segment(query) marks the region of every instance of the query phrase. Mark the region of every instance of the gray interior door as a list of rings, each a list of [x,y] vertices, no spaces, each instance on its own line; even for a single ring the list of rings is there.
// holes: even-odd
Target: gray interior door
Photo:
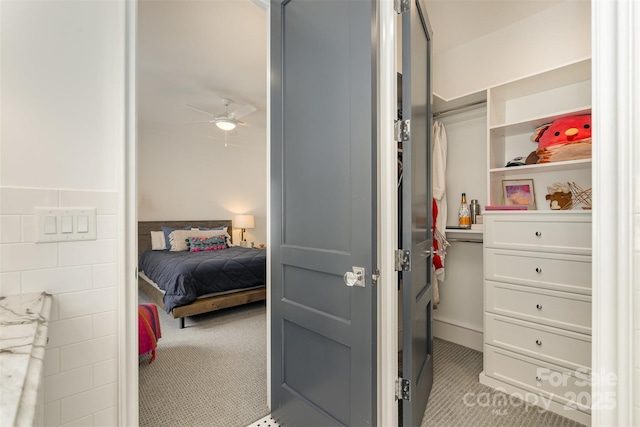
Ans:
[[[376,257],[376,142],[375,67],[373,37],[374,2],[337,0],[276,0],[271,2],[271,265],[271,380],[272,416],[283,426],[375,425],[376,377],[376,305],[375,290],[371,283],[371,273]],[[354,267],[364,268],[364,287],[346,285],[342,276]]]
[[[411,0],[410,10],[404,13],[402,19],[402,120],[410,119],[410,140],[403,142],[403,175],[401,240],[403,249],[411,249],[410,271],[402,272],[403,340],[402,378],[410,381],[411,393],[410,400],[402,400],[402,423],[406,426],[420,426],[433,383],[432,305],[431,267],[432,261],[430,251],[432,244],[431,140],[432,136],[430,56],[431,42],[431,31],[423,1]]]

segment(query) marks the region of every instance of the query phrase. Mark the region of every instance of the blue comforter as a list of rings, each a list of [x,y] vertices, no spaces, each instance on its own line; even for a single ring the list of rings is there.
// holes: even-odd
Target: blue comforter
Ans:
[[[195,252],[146,251],[142,253],[139,262],[139,270],[166,292],[163,301],[165,305],[166,312],[170,313],[173,308],[191,303],[199,296],[209,294],[262,286],[266,285],[266,251],[257,249],[234,246],[223,250]]]

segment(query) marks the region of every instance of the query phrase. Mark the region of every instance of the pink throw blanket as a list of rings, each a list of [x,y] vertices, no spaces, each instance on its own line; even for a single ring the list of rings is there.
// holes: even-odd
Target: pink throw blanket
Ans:
[[[151,351],[151,358],[149,362],[150,364],[155,358],[155,350],[157,345],[157,341],[161,338],[161,332],[157,308],[154,304],[139,304],[138,313],[139,311],[139,355],[150,353]]]

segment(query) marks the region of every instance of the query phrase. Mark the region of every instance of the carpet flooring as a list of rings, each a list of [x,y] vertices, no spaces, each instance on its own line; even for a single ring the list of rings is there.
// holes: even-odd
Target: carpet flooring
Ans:
[[[479,383],[478,376],[483,368],[482,353],[444,340],[434,339],[434,383],[426,411],[420,427],[535,427],[540,426],[581,427],[581,424],[551,412],[542,410],[535,406],[526,405],[521,401],[508,399],[505,394]]]
[[[266,307],[264,301],[187,318],[184,329],[179,329],[178,321],[160,310],[162,338],[158,342],[155,360],[150,364],[148,355],[141,356],[139,360],[139,425],[143,427],[159,427],[163,426],[196,427],[232,426],[244,427],[269,413],[266,398]],[[139,293],[139,303],[150,302],[144,293]]]
[[[149,365],[149,356],[140,356],[139,375],[140,427],[178,427],[245,427],[257,421],[261,427],[278,423],[269,422],[266,398],[266,311],[264,301],[243,306],[187,318],[185,329],[179,329],[177,320],[159,312],[163,336],[158,343],[156,359]],[[503,394],[479,383],[478,375],[482,370],[482,353],[439,339],[434,339],[434,385],[421,427],[535,427],[539,426],[580,427],[580,424],[551,412],[544,412],[535,407],[517,403],[500,406],[501,402],[508,402]],[[150,302],[144,294],[140,293],[139,302]]]

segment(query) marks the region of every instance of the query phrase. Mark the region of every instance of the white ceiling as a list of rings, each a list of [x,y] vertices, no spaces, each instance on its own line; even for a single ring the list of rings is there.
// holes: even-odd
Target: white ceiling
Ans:
[[[138,115],[139,131],[198,137],[214,136],[222,138],[223,132],[210,123],[190,125],[184,123],[208,119],[208,116],[188,108],[186,103],[216,114],[225,112],[221,98],[229,98],[241,104],[251,104],[259,110],[241,119],[248,124],[237,128],[236,138],[259,137],[260,141],[265,141],[266,117],[266,28],[267,12],[248,0],[185,1],[181,0],[163,1],[148,0],[139,2],[138,19]]]
[[[266,87],[267,81],[266,58],[266,34],[267,12],[249,0],[207,0],[199,1],[177,0],[168,1],[146,0],[139,2],[138,19],[138,107],[140,131],[151,130],[196,136],[211,135],[222,136],[213,124],[185,125],[181,123],[208,119],[205,115],[184,106],[190,104],[216,114],[224,111],[221,98],[228,97],[242,104],[250,103],[259,109],[244,119],[248,126],[238,128],[237,137],[256,138],[264,142],[266,125]],[[427,11],[434,33],[434,49],[436,53],[470,41],[559,3],[563,0],[426,0]]]
[[[455,47],[490,33],[560,3],[565,0],[426,0],[426,8],[433,32],[434,48],[435,54]],[[541,30],[544,30],[544,23],[541,23]]]

